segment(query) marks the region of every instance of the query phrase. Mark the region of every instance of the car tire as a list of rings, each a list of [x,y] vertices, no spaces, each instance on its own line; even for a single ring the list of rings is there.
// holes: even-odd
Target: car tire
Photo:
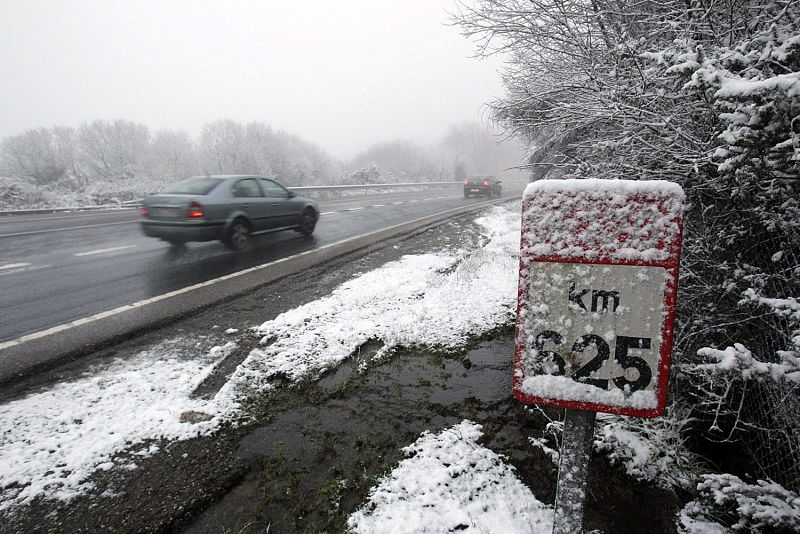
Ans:
[[[314,210],[310,208],[306,208],[301,215],[301,219],[299,227],[298,226],[297,231],[304,235],[311,235],[314,231],[317,220],[316,214]]]
[[[249,224],[243,219],[236,219],[230,226],[224,240],[224,244],[229,248],[235,251],[245,251],[250,249],[251,245],[251,233]]]
[[[464,194],[464,198],[469,198],[470,196],[469,194],[465,192]]]

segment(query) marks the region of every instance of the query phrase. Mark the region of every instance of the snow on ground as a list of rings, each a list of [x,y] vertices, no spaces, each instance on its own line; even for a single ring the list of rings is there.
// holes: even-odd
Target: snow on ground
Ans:
[[[85,375],[0,405],[0,512],[40,497],[67,500],[91,489],[90,476],[97,470],[136,467],[119,453],[131,451],[143,457],[158,450],[145,443],[149,440],[189,438],[214,432],[222,422],[238,416],[240,395],[272,388],[265,379],[279,371],[294,380],[312,377],[348,357],[369,339],[379,339],[389,348],[399,345],[434,345],[453,347],[512,318],[515,300],[519,221],[518,210],[495,208],[477,220],[484,234],[485,246],[455,254],[432,254],[406,257],[359,276],[339,287],[329,296],[287,312],[259,327],[262,335],[276,339],[272,344],[252,352],[214,399],[192,398],[192,393],[235,346],[232,342],[204,354],[188,339],[165,341],[130,358],[92,367]],[[208,421],[181,422],[181,413],[200,412],[215,417]]]
[[[482,247],[453,255],[437,254],[409,255],[344,283],[326,297],[286,312],[260,326],[257,331],[263,336],[263,346],[252,351],[226,386],[225,394],[234,399],[243,392],[256,392],[269,386],[268,378],[278,375],[294,380],[329,369],[354,354],[368,341],[378,340],[383,346],[378,356],[387,355],[394,347],[424,345],[450,349],[462,346],[469,338],[513,321],[516,301],[519,237],[519,214],[504,208],[493,208],[486,216],[476,219],[486,239]]]
[[[551,507],[538,501],[531,492],[515,475],[513,467],[506,464],[503,457],[476,443],[482,434],[480,425],[466,420],[437,434],[426,432],[414,443],[402,450],[410,457],[404,460],[372,489],[367,503],[349,517],[348,526],[353,532],[362,534],[373,533],[444,533],[457,531],[467,533],[548,533],[552,532],[553,512]]]
[[[88,478],[96,469],[107,470],[117,467],[136,468],[128,459],[121,465],[114,463],[115,455],[152,439],[186,439],[218,427],[219,420],[190,424],[180,423],[180,414],[204,408],[202,400],[190,398],[190,394],[235,345],[231,343],[199,355],[184,347],[188,342],[182,338],[162,343],[127,360],[115,360],[103,369],[94,368],[78,379],[57,384],[49,389],[0,405],[2,432],[0,439],[0,511],[15,505],[26,503],[38,496],[67,500],[91,488]],[[138,452],[150,455],[157,451],[149,447]]]
[[[703,517],[694,517],[690,515],[691,507],[694,503],[692,502],[679,512],[676,522],[676,526],[678,534],[729,534],[730,530],[718,523],[710,519]]]

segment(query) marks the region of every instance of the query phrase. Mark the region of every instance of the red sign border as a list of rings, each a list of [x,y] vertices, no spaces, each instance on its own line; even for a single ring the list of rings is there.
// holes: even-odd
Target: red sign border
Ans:
[[[664,261],[648,262],[624,260],[612,260],[605,258],[566,258],[559,256],[542,256],[525,252],[530,244],[527,240],[524,214],[529,212],[531,199],[524,199],[522,206],[523,218],[520,245],[520,258],[517,313],[515,327],[515,352],[513,366],[513,394],[515,398],[524,403],[648,418],[660,416],[665,411],[674,328],[680,257],[683,230],[682,217],[678,216],[678,232],[673,241],[666,244],[670,256]],[[661,330],[661,356],[658,367],[659,378],[656,386],[657,404],[656,408],[640,409],[588,402],[564,400],[525,394],[521,389],[522,377],[524,373],[523,357],[527,346],[522,316],[527,316],[529,292],[529,280],[527,275],[529,264],[534,263],[565,263],[662,267],[666,269],[668,278],[664,293],[664,303],[665,315]],[[662,198],[674,197],[668,194],[654,193],[653,195]],[[632,195],[633,198],[641,199],[644,195]]]

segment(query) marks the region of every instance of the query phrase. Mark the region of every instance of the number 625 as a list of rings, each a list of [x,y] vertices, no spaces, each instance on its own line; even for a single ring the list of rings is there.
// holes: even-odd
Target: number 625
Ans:
[[[652,370],[644,359],[629,355],[629,349],[651,349],[651,338],[645,338],[622,336],[617,336],[615,346],[614,357],[617,363],[625,370],[632,368],[638,370],[638,378],[631,380],[626,377],[626,373],[612,379],[617,388],[634,392],[646,388],[652,377]],[[599,370],[610,355],[610,348],[607,342],[600,336],[593,334],[586,334],[577,339],[572,346],[571,352],[577,355],[583,353],[587,347],[596,347],[597,354],[586,363],[570,375],[571,379],[607,390],[609,389],[609,379],[590,378],[591,374]],[[563,356],[555,351],[543,350],[546,342],[551,342],[557,347],[564,346],[564,337],[555,331],[545,330],[535,336],[533,347],[543,360],[550,360],[555,367],[550,374],[566,376],[567,372],[567,363]]]

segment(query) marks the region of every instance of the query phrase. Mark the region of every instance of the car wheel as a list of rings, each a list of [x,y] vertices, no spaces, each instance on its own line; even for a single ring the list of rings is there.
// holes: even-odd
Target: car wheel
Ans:
[[[308,208],[303,211],[301,218],[300,224],[297,230],[304,235],[311,235],[314,231],[317,220],[316,214],[313,209]]]
[[[230,249],[237,251],[244,251],[249,249],[251,245],[251,237],[250,228],[246,221],[242,219],[237,219],[231,224],[224,242]]]
[[[169,240],[166,240],[169,245],[174,248],[180,248],[185,246],[185,242],[181,240],[171,239],[167,239]]]
[[[469,194],[465,192],[464,194],[464,198],[469,198],[470,195]]]

